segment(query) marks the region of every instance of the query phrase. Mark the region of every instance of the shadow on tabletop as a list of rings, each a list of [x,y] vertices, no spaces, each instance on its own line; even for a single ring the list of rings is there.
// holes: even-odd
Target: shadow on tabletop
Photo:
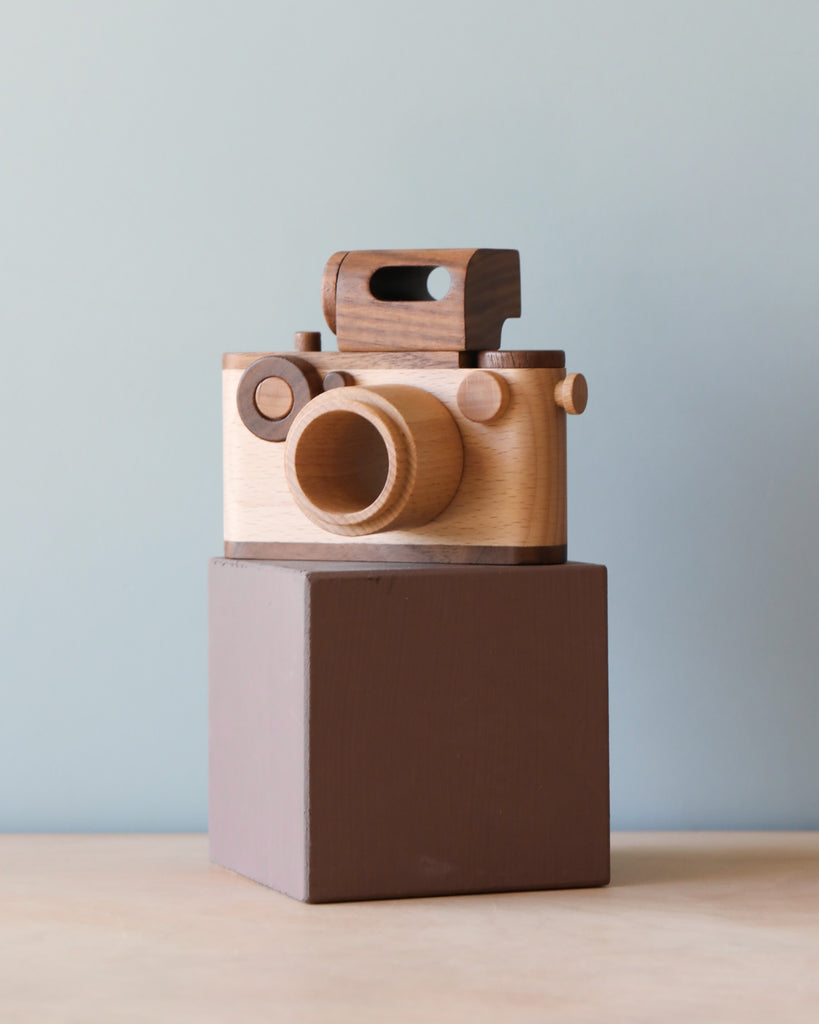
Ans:
[[[611,860],[612,871],[610,888],[676,882],[712,880],[728,878],[760,879],[768,875],[781,877],[782,869],[800,874],[804,871],[815,871],[819,858],[819,844],[804,845],[799,848],[780,846],[765,833],[751,838],[747,834],[735,838],[723,835],[717,843],[706,848],[696,848],[682,838],[678,843],[670,842],[660,847],[642,848],[638,846],[612,849]]]

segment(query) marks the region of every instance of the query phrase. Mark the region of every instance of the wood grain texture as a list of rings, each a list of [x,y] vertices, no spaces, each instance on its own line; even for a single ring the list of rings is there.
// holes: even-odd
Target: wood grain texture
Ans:
[[[477,354],[477,366],[486,369],[539,368],[561,368],[565,366],[565,352],[561,350],[530,350],[524,351],[503,350],[499,351],[482,351]]]
[[[265,418],[273,420],[281,419],[288,415],[292,409],[294,402],[293,391],[289,384],[281,377],[266,377],[258,384],[255,391],[255,404],[258,410]]]
[[[294,337],[294,350],[299,353],[310,352],[316,352],[321,350],[321,336],[320,332],[295,332]]]
[[[352,1024],[606,1024],[625,1022],[677,1024],[816,1024],[819,980],[815,967],[819,935],[819,832],[613,832],[610,887],[484,896],[306,906],[208,863],[205,835],[0,835],[0,986],[4,1018],[17,1024],[74,1021],[84,1024],[132,1024],[136,1022],[291,1024],[295,1021],[331,1021]]]
[[[323,383],[323,387],[325,391],[348,386],[355,384],[355,379],[349,372],[343,371],[332,371],[324,376]]]
[[[479,353],[471,352],[432,351],[402,352],[375,352],[359,353],[322,351],[297,354],[299,359],[310,364],[320,373],[351,370],[356,368],[387,369],[468,368],[476,365]],[[223,369],[245,369],[260,358],[275,355],[289,357],[295,353],[248,352],[244,353],[225,353],[221,361]]]
[[[468,264],[465,283],[464,310],[466,333],[466,348],[474,350],[494,350],[500,348],[503,323],[508,318],[519,318],[521,313],[520,274],[519,253],[514,250],[500,250],[480,249],[475,251]]]
[[[434,520],[448,506],[458,490],[463,470],[464,452],[458,427],[446,407],[426,390],[405,385],[335,388],[311,402],[294,424],[287,442],[285,469],[290,494],[307,518],[331,533],[351,536],[417,528]]]
[[[457,391],[470,370],[432,367],[422,369],[370,368],[365,360],[363,367],[347,364],[359,387],[410,386],[427,392],[443,404],[457,424],[463,443],[463,473],[456,495],[440,515],[426,525],[349,538],[345,543],[353,547],[429,548],[412,556],[425,562],[435,550],[443,555],[473,548],[476,561],[484,561],[488,548],[498,548],[498,562],[504,562],[509,551],[544,552],[547,559],[566,545],[566,496],[565,413],[554,401],[554,388],[566,373],[562,368],[493,370],[503,378],[510,396],[508,408],[496,423],[474,423],[459,413]],[[236,409],[236,389],[243,371],[231,368],[224,371],[224,493],[225,539],[229,544],[285,544],[299,547],[334,543],[333,536],[306,517],[293,500],[285,475],[285,445],[271,445],[257,439],[243,426]],[[351,550],[350,560],[363,557]]]
[[[211,788],[218,799],[210,822],[213,859],[268,885],[294,892],[292,865],[307,864],[306,900],[312,902],[602,885],[609,879],[606,568],[575,564],[550,567],[388,567],[214,560],[211,565],[211,738]],[[287,728],[306,739],[307,785],[288,770],[291,757],[304,764],[303,752],[277,742],[283,705],[302,709],[289,719]],[[277,826],[280,805],[303,800],[302,834],[286,831],[297,850],[283,849]],[[283,602],[306,613],[303,631],[282,610]],[[251,786],[245,781],[245,765],[265,766]]]
[[[376,562],[391,562],[423,564],[528,565],[565,563],[567,558],[567,545],[508,547],[498,546],[413,544],[369,543],[365,545],[350,545],[345,539],[345,543],[295,543],[281,542],[225,541],[224,548],[225,557],[235,559]]]
[[[327,319],[335,322],[339,350],[344,351],[417,350],[473,350],[499,348],[503,321],[520,315],[520,288],[519,255],[515,250],[466,249],[443,249],[439,250],[393,250],[348,252],[336,270],[336,301]],[[425,271],[444,266],[450,276],[450,287],[445,296],[436,300],[430,297],[424,284]],[[386,273],[388,281],[380,291],[373,283]],[[332,276],[332,267],[325,271],[324,293]]]
[[[253,362],[235,381],[234,412],[240,423],[252,437],[265,443],[284,441],[297,415],[322,389],[322,380],[312,365],[295,356],[265,356]],[[292,398],[288,412],[282,418],[271,418],[256,404],[259,390],[269,378],[282,382],[288,388]],[[278,382],[273,389],[279,390]]]
[[[326,322],[332,333],[336,334],[337,329],[336,318],[336,300],[337,280],[340,266],[344,259],[349,254],[345,251],[340,251],[331,256],[325,266],[322,277],[321,290],[321,302],[323,314]]]
[[[558,405],[569,414],[574,415],[582,414],[587,406],[588,398],[588,387],[584,375],[577,373],[571,373],[555,386],[555,399]]]
[[[819,832],[651,832],[612,833],[612,885],[603,888],[309,907],[209,864],[204,835],[0,835],[0,969],[4,1018],[17,1024],[69,1021],[97,1024],[150,1022],[288,1024],[298,1020],[366,1024],[609,1024],[613,1021],[674,1024],[815,1024],[819,1002],[819,919],[812,910],[819,902]]]
[[[492,423],[502,415],[509,403],[509,389],[504,379],[490,371],[477,370],[466,375],[458,388],[457,401],[460,412],[468,419],[480,423]]]

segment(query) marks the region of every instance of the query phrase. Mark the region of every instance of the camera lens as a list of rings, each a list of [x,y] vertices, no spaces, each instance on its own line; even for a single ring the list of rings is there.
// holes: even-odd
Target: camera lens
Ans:
[[[437,398],[419,388],[397,385],[368,388],[357,386],[333,389],[316,398],[300,414],[288,436],[285,463],[288,484],[295,502],[309,519],[329,532],[345,535],[362,535],[425,524],[435,518],[450,503],[459,485],[463,466],[463,449],[459,430],[448,410]]]

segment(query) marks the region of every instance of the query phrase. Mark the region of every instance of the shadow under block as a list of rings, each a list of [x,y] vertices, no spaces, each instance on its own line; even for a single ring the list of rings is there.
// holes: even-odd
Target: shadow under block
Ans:
[[[314,902],[602,885],[609,881],[609,813],[606,568],[578,563],[550,566],[444,566],[214,559],[210,566],[210,853],[212,861],[299,899]]]

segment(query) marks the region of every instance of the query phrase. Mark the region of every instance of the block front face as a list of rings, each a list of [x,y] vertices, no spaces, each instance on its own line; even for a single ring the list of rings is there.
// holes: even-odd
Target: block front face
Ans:
[[[310,667],[308,900],[322,901],[606,884],[609,877],[609,824],[606,569],[571,563],[561,566],[344,569],[309,573]]]
[[[212,560],[209,577],[209,776],[209,824],[211,860],[299,899],[306,898],[305,669],[305,575],[267,563]]]

